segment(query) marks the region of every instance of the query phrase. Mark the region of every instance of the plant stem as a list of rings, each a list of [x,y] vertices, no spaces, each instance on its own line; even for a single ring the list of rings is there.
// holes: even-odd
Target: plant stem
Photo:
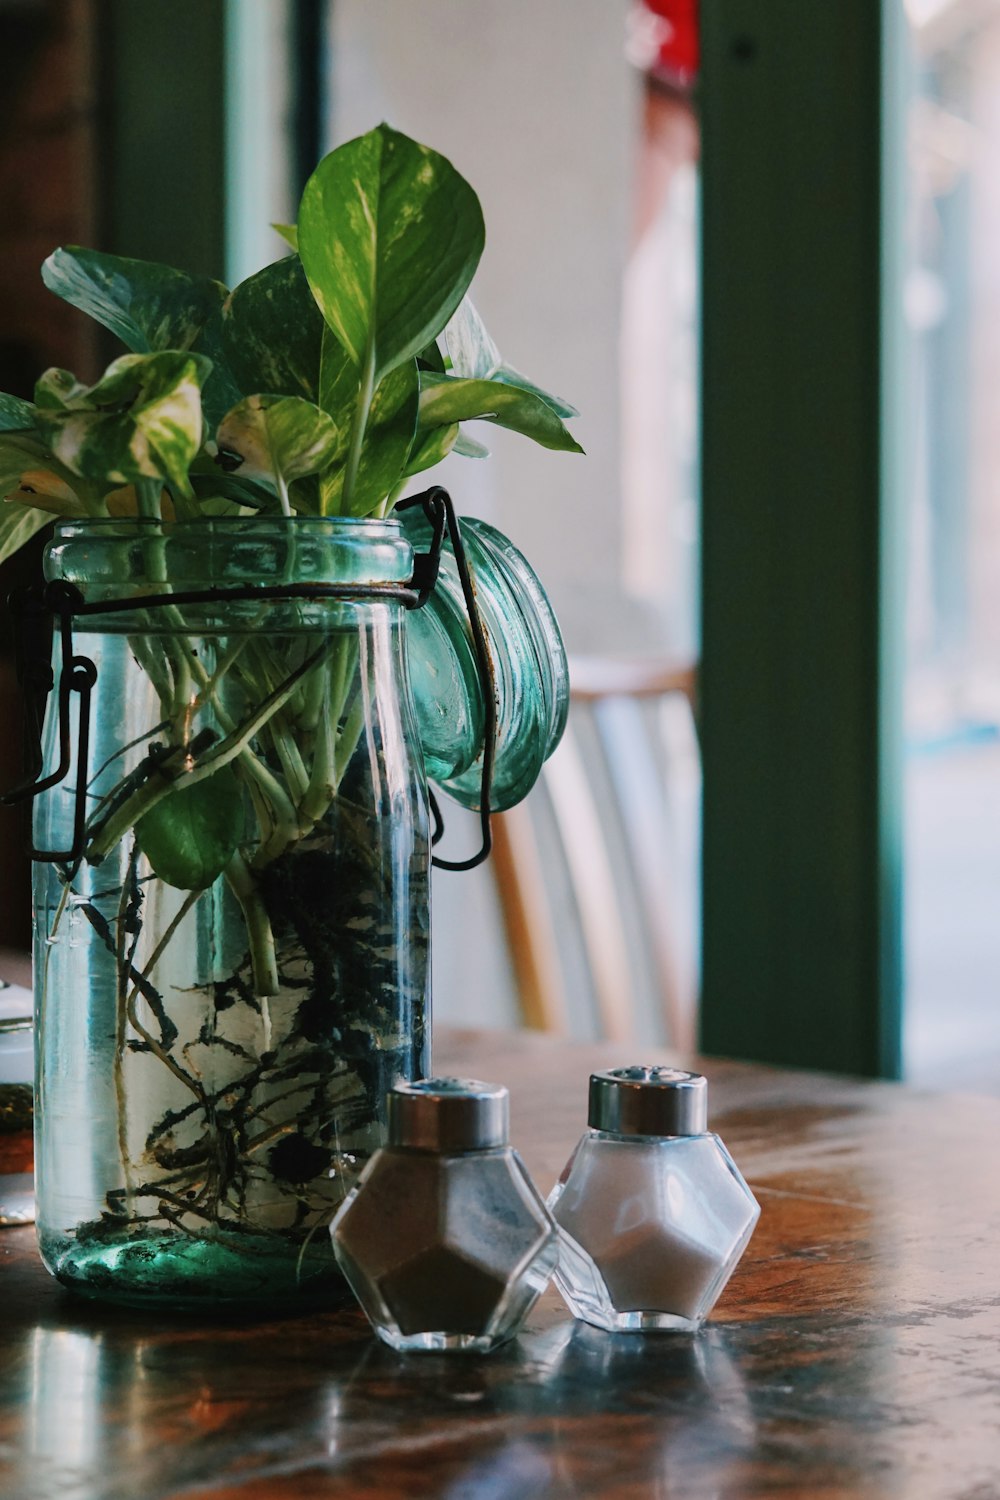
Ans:
[[[362,455],[367,424],[374,392],[375,358],[374,336],[369,336],[360,375],[358,393],[353,422],[350,447],[345,465],[341,512],[348,515],[353,513],[353,494]]]
[[[163,483],[159,479],[149,478],[136,480],[135,488],[138,514],[143,520],[160,521],[159,501]],[[154,575],[157,581],[162,581],[163,575],[162,570],[158,570]]]
[[[144,975],[147,980],[151,979],[157,965],[171,939],[203,892],[199,890],[188,892],[181,906],[164,931],[145,966]],[[133,1005],[140,991],[135,987],[129,996],[128,1004]]]
[[[225,877],[241,908],[247,928],[255,997],[262,1002],[280,992],[280,985],[277,969],[274,937],[267,911],[252,873],[242,856],[237,852],[226,868]],[[266,1032],[270,1030],[269,1018],[265,1011],[264,1016]]]
[[[249,743],[295,690],[299,677],[315,664],[318,654],[287,678],[281,689],[271,694],[234,730],[221,741],[193,767],[176,775],[160,767],[161,774],[144,783],[108,820],[87,849],[86,856],[90,863],[99,863],[139,819],[173,791],[193,785],[218,771],[242,753]]]
[[[308,786],[300,804],[299,810],[303,825],[310,827],[317,823],[330,804],[336,792],[335,750],[336,740],[335,720],[332,711],[321,715],[318,723],[312,770]]]

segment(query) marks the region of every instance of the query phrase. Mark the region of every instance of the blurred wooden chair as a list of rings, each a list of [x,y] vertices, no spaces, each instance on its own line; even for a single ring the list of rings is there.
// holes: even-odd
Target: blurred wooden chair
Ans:
[[[493,867],[523,1025],[562,1033],[589,1031],[614,1040],[654,1038],[681,1048],[694,1045],[696,1007],[693,938],[685,946],[677,932],[676,872],[672,857],[676,832],[671,781],[678,753],[697,778],[695,668],[659,660],[578,657],[570,660],[571,704],[566,734],[526,802],[494,818]]]

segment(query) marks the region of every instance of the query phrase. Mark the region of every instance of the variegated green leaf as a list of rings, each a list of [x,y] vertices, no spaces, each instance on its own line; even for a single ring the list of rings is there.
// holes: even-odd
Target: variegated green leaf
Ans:
[[[422,436],[418,434],[406,466],[405,477],[411,477],[441,462],[455,446],[461,432],[457,423],[450,426],[432,429]]]
[[[482,214],[475,192],[445,158],[383,124],[332,152],[320,163],[305,187],[298,219],[298,246],[306,274],[320,310],[362,376],[363,387],[374,388],[386,373],[414,357],[437,336],[459,303],[474,273],[485,241]]]
[[[52,517],[46,512],[13,504],[7,502],[0,511],[0,563],[4,562],[18,551],[40,530],[52,521]]]
[[[42,275],[45,285],[59,297],[88,314],[119,337],[132,352],[143,353],[192,347],[201,329],[225,299],[226,289],[219,281],[193,276],[165,265],[112,255],[78,246],[68,246],[56,250],[43,264]]]
[[[63,411],[87,407],[90,389],[68,370],[52,367],[42,373],[35,385],[35,404],[38,412]],[[43,416],[42,421],[43,427],[45,420]]]
[[[34,410],[32,404],[16,396],[0,393],[0,432],[6,431],[31,430],[34,425]]]
[[[222,497],[240,509],[248,512],[276,512],[279,508],[279,502],[273,490],[233,472],[227,472],[225,461],[204,452],[194,461],[189,476],[190,482],[199,506],[199,510],[203,510],[206,502],[215,497]]]
[[[575,407],[531,381],[516,368],[506,363],[502,363],[491,377],[495,381],[530,392],[538,396],[562,419],[572,419],[580,414]]]
[[[317,400],[324,323],[297,256],[289,256],[266,267],[233,289],[223,311],[222,333],[225,356],[243,394],[266,392]]]
[[[205,780],[175,789],[140,818],[135,827],[136,842],[159,878],[174,887],[187,891],[206,889],[220,875],[235,853],[244,829],[245,818],[241,788],[234,771],[227,765]]]
[[[16,485],[1,496],[3,503],[35,510],[50,518],[54,516],[66,519],[84,518],[88,513],[86,506],[72,487],[50,468],[23,471]]]
[[[320,471],[332,461],[337,449],[338,432],[333,420],[315,405],[298,397],[255,395],[246,398],[227,414],[218,430],[219,453],[239,460],[239,474],[251,479],[263,479],[272,484],[281,499],[284,512],[291,515],[289,486],[292,481]]]
[[[488,332],[470,297],[465,295],[443,332],[443,341],[446,347],[451,374],[470,379],[489,379],[502,363],[499,349]]]
[[[22,472],[40,467],[49,460],[49,449],[42,436],[35,432],[12,431],[0,433],[0,491],[4,492],[13,484],[17,483]]]
[[[528,436],[544,447],[561,451],[583,453],[582,449],[550,406],[535,392],[489,380],[464,379],[425,372],[421,374],[419,422],[423,429],[476,419],[486,420]]]
[[[417,357],[418,367],[424,369],[443,374],[447,372],[445,359],[438,341],[434,340],[418,353]]]
[[[227,411],[236,404],[244,393],[229,365],[228,356],[223,343],[223,305],[220,305],[212,314],[200,332],[193,347],[193,351],[211,360],[212,368],[202,387],[202,406],[205,430],[212,433]]]
[[[323,514],[367,515],[377,510],[402,479],[416,429],[419,389],[416,362],[412,359],[388,374],[377,388],[372,399],[360,461],[350,490],[346,490],[347,452],[342,429],[334,467],[321,478],[321,505]],[[328,398],[335,407],[339,398],[329,394]],[[326,362],[323,369],[331,370],[332,366]]]
[[[460,429],[453,448],[454,452],[459,455],[479,460],[485,459],[490,456],[490,450],[483,444]]]
[[[102,484],[121,485],[147,478],[166,480],[182,495],[189,494],[188,470],[202,442],[201,384],[211,368],[208,360],[189,352],[168,351],[154,355],[125,355],[111,364],[102,379],[82,397],[76,394],[69,409],[39,411],[39,419],[51,433],[52,454],[73,473]]]
[[[76,516],[84,514],[86,509],[75,488],[79,481],[52,457],[46,442],[38,434],[25,432],[0,432],[0,501],[36,509],[49,515]]]
[[[201,517],[222,517],[229,518],[233,517],[252,516],[258,513],[259,507],[248,506],[240,503],[222,494],[216,494],[203,497],[199,497],[198,512]]]
[[[504,361],[470,298],[466,296],[447,325],[443,336],[447,348],[453,375],[471,379],[491,379],[538,394],[561,418],[572,418],[579,415],[575,408],[533,383]]]
[[[290,247],[292,250],[297,252],[298,248],[298,234],[296,225],[292,224],[272,223],[271,226]]]

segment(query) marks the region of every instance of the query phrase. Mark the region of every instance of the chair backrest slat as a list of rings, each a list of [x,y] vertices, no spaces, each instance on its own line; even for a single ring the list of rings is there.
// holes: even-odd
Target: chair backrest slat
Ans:
[[[589,1030],[618,1041],[644,1034],[687,1048],[694,1041],[694,994],[681,957],[674,916],[678,904],[672,868],[671,748],[663,732],[666,705],[680,703],[693,714],[695,675],[693,668],[658,661],[617,663],[588,658],[571,664],[571,709],[566,733],[526,803],[495,819],[497,883],[524,1024],[548,1030]]]

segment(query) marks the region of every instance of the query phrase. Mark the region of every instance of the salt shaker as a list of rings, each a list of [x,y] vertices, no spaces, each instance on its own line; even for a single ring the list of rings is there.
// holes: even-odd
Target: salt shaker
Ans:
[[[516,1152],[508,1145],[508,1094],[505,1088],[477,1081],[442,1078],[397,1085],[388,1095],[388,1144],[376,1153],[333,1220],[331,1230],[335,1253],[345,1276],[380,1338],[397,1350],[490,1350],[515,1334],[552,1275],[558,1252],[555,1225]]]
[[[704,1076],[672,1068],[636,1066],[596,1073],[590,1079],[588,1126],[547,1202],[561,1231],[556,1283],[574,1315],[609,1331],[694,1331],[709,1313],[739,1261],[759,1216],[759,1206],[719,1137],[707,1131],[707,1085]]]

